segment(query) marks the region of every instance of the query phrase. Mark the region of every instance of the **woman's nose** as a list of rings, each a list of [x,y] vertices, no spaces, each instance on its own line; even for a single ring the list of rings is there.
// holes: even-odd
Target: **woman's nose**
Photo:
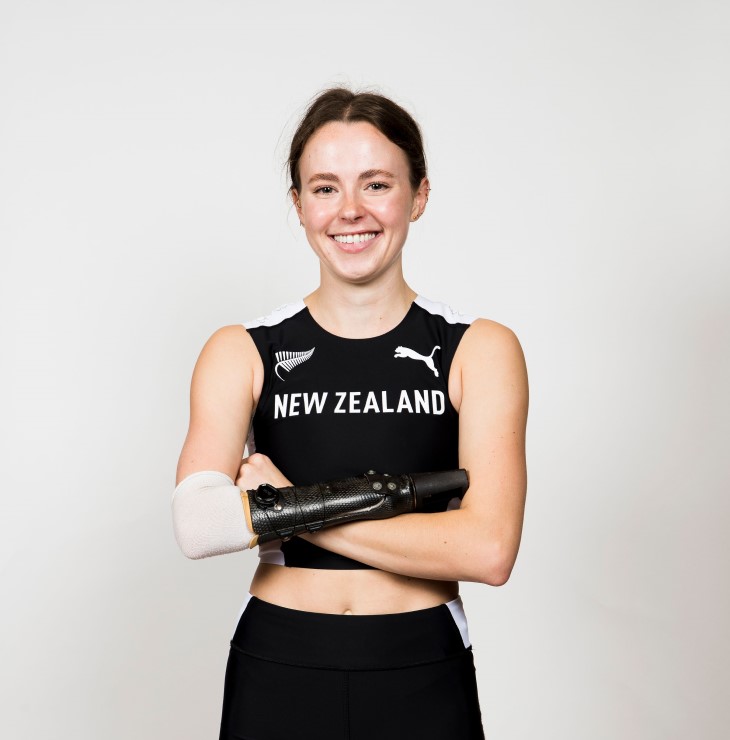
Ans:
[[[363,205],[356,193],[345,193],[342,200],[340,208],[340,217],[345,220],[351,221],[356,220],[364,215],[364,210]]]

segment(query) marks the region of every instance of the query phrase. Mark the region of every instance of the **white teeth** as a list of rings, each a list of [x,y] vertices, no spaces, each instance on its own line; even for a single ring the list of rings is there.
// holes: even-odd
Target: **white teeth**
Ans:
[[[350,244],[355,243],[361,243],[374,238],[377,234],[373,232],[363,234],[335,235],[334,240],[340,243],[346,243]]]

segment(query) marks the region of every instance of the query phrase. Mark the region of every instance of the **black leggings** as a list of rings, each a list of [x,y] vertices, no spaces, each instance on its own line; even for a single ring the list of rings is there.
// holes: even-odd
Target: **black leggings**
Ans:
[[[378,615],[332,615],[288,609],[251,597],[241,616],[233,638],[226,669],[220,740],[459,740],[484,739],[471,647],[467,648],[448,605],[402,613]]]

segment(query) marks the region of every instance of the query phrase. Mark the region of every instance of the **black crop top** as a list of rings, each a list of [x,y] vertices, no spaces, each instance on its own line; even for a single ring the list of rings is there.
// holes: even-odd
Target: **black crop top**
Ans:
[[[339,338],[316,324],[303,300],[282,306],[269,315],[244,324],[257,347],[264,365],[264,382],[247,443],[249,452],[266,453],[292,483],[303,485],[357,475],[373,470],[395,474],[444,470],[458,468],[458,415],[448,396],[449,371],[457,346],[473,318],[457,313],[445,305],[418,296],[399,325],[381,336],[362,339]],[[261,562],[297,567],[350,570],[372,567],[296,538],[286,542],[270,542],[258,548]]]

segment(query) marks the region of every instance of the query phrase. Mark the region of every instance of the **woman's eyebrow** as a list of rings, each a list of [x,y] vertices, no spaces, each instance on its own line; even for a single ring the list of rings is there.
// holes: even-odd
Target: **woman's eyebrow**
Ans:
[[[339,182],[338,176],[333,173],[329,172],[324,172],[315,174],[308,179],[308,184],[314,181],[318,180],[322,180],[335,182]]]
[[[359,180],[363,180],[378,176],[382,177],[395,178],[395,175],[385,170],[379,169],[373,169],[362,172],[359,177]]]
[[[358,179],[362,181],[374,177],[385,177],[395,179],[396,176],[391,172],[381,169],[371,169],[361,173]],[[315,181],[328,181],[340,183],[339,177],[335,174],[331,172],[324,172],[320,173],[316,173],[309,178],[308,183],[309,184]]]

